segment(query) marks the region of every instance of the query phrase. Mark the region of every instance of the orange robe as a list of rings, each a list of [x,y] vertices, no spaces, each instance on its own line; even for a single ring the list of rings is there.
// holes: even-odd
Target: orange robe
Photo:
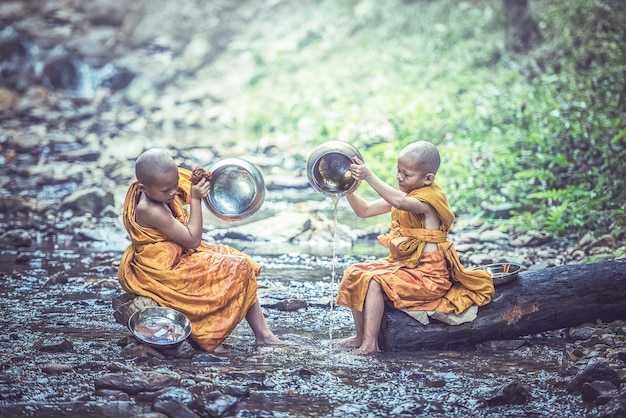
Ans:
[[[344,273],[337,296],[337,304],[349,307],[362,312],[370,279],[380,283],[387,298],[395,308],[411,311],[438,311],[446,314],[453,313],[458,315],[474,304],[481,306],[489,303],[494,292],[492,277],[489,272],[480,270],[472,271],[465,270],[460,261],[452,243],[446,239],[454,218],[443,189],[433,184],[411,191],[408,195],[431,205],[437,212],[441,221],[439,230],[424,229],[424,215],[403,211],[393,208],[391,212],[391,228],[388,234],[379,236],[378,240],[391,251],[388,257],[355,264],[349,267]],[[438,251],[422,254],[426,242],[438,243]]]
[[[234,328],[245,316],[250,306],[257,301],[257,286],[256,276],[260,275],[261,265],[246,255],[231,247],[202,242],[196,249],[185,248],[171,240],[156,229],[143,227],[135,222],[136,207],[140,194],[136,180],[129,187],[124,203],[123,221],[132,243],[123,254],[118,272],[118,278],[123,288],[128,292],[151,298],[161,306],[172,308],[184,313],[192,323],[191,337],[205,350],[212,351],[227,338]],[[190,203],[190,171],[179,167],[179,189],[176,198],[170,206],[176,218],[185,225],[188,220],[188,214],[182,205]]]

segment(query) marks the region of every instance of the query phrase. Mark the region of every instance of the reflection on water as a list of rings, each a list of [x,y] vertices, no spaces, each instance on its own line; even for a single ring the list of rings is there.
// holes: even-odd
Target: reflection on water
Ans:
[[[297,253],[271,255],[250,253],[265,266],[259,281],[259,293],[269,324],[287,344],[279,347],[255,347],[253,333],[244,321],[225,342],[230,351],[224,364],[195,364],[190,359],[166,360],[157,366],[178,372],[190,382],[208,381],[216,385],[237,383],[250,387],[250,396],[238,403],[234,416],[285,417],[397,417],[585,416],[580,397],[567,396],[561,382],[567,360],[563,358],[564,340],[555,335],[538,342],[529,337],[526,344],[516,350],[470,347],[436,351],[386,352],[364,356],[355,355],[331,346],[331,339],[349,336],[354,332],[350,311],[340,306],[333,311],[331,338],[326,323],[333,295],[331,272],[334,265],[339,274],[349,265],[364,258],[352,255],[334,257]],[[0,250],[0,292],[4,303],[0,351],[9,361],[2,362],[4,376],[0,381],[0,405],[12,402],[8,394],[15,381],[28,388],[20,400],[23,404],[65,402],[93,391],[94,373],[104,373],[109,365],[122,360],[117,341],[131,334],[125,327],[114,322],[110,300],[121,293],[116,276],[115,264],[122,250],[98,250],[56,244],[22,251],[21,255],[31,257],[27,263],[16,263],[17,250]],[[529,386],[531,401],[521,405],[486,406],[484,402],[499,388],[512,381]],[[63,336],[74,343],[71,351],[56,353],[40,352],[32,347],[38,339]],[[281,311],[268,307],[279,300],[298,299],[307,301],[307,307],[294,312]],[[73,366],[76,374],[42,375],[39,368],[48,363],[65,363]],[[52,280],[61,273],[66,276],[64,280]],[[139,367],[156,367],[138,362]]]

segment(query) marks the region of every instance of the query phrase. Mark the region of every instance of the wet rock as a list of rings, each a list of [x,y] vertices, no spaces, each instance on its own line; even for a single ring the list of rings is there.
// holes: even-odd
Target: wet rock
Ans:
[[[70,210],[76,214],[100,214],[105,207],[112,205],[114,205],[114,195],[109,191],[103,190],[102,188],[92,187],[93,188],[81,189],[62,200],[60,206],[60,210],[63,211]]]
[[[287,312],[294,312],[303,309],[307,308],[308,304],[306,301],[297,299],[287,299],[289,300],[284,300],[276,303],[267,305],[267,307]]]
[[[126,393],[122,391],[106,389],[99,389],[94,392],[95,397],[96,396],[105,398],[110,401],[130,401],[130,396]]]
[[[480,207],[485,210],[487,214],[491,214],[494,218],[499,219],[509,219],[511,216],[511,212],[514,208],[513,204],[507,203],[492,204],[488,202],[483,202]]]
[[[86,19],[91,23],[95,25],[110,26],[121,26],[123,23],[129,7],[123,3],[112,2],[104,0],[97,0],[92,2],[90,6],[84,10]]]
[[[593,325],[583,325],[579,327],[570,328],[568,332],[569,337],[573,340],[587,340],[592,337],[592,336],[598,329]]]
[[[130,394],[136,394],[140,392],[155,392],[168,387],[178,387],[180,384],[180,377],[177,373],[169,372],[147,371],[149,372],[117,373],[111,373],[103,375],[97,378],[94,383],[96,390],[101,389],[107,389],[120,390]]]
[[[114,297],[112,301],[112,306],[114,310],[113,315],[117,322],[125,326],[127,326],[129,318],[138,310],[149,307],[155,307],[159,306],[155,301],[150,298],[142,296],[138,296],[130,293],[125,293],[120,296]]]
[[[44,352],[56,353],[73,351],[73,343],[69,340],[64,337],[45,337],[36,341],[33,346],[34,349]]]
[[[173,400],[167,399],[169,400],[158,400],[154,403],[152,407],[156,412],[160,412],[164,414],[169,417],[184,418],[201,418],[201,416],[196,413],[188,407],[180,402]]]
[[[603,405],[607,403],[612,399],[618,395],[618,388],[613,384],[607,381],[594,381],[590,382],[586,382],[582,385],[581,392],[582,398],[587,402],[599,405]]]
[[[391,416],[408,417],[413,417],[423,415],[424,410],[422,405],[418,403],[416,404],[412,402],[402,403],[394,407],[391,411]]]
[[[549,242],[553,239],[547,232],[543,231],[530,231],[525,234],[517,237],[509,242],[510,244],[516,247],[535,247]]]
[[[46,374],[53,374],[70,373],[74,372],[74,370],[72,366],[67,364],[59,363],[51,363],[43,366],[42,369]]]
[[[166,357],[170,358],[189,359],[193,358],[197,353],[197,352],[187,339],[186,340],[174,345],[156,349]]]
[[[291,372],[291,375],[301,377],[309,377],[317,374],[317,372],[307,369],[303,368],[299,368],[294,370]]]
[[[192,364],[197,365],[204,365],[221,364],[228,363],[228,360],[215,355],[210,353],[202,353],[194,356]]]
[[[215,392],[214,396],[210,396],[205,402],[204,410],[208,413],[210,417],[218,418],[225,415],[236,407],[238,400],[236,397],[219,392]]]
[[[228,395],[230,395],[239,398],[244,397],[248,397],[250,394],[250,389],[245,386],[241,385],[229,385],[222,387],[222,392]]]
[[[571,380],[567,386],[567,391],[571,393],[580,393],[583,385],[590,382],[597,381],[606,381],[611,383],[616,387],[620,385],[619,377],[616,371],[612,369],[608,362],[604,361],[598,361],[588,365],[587,367],[580,372]]]
[[[136,405],[133,401],[121,400],[116,401],[98,402],[94,401],[88,402],[84,405],[86,409],[84,416],[87,417],[87,413],[93,416],[106,417],[137,417],[144,412],[143,407]]]
[[[107,366],[107,370],[111,372],[132,372],[137,370],[134,366],[119,362],[112,362]]]
[[[32,244],[32,239],[31,235],[27,230],[17,229],[8,231],[0,235],[0,242],[10,245],[14,247],[28,247]]]
[[[201,410],[204,405],[193,393],[186,389],[180,388],[170,388],[160,393],[155,397],[153,405],[153,410],[157,412],[161,412],[171,417],[190,418],[200,417],[197,413],[192,410]]]
[[[68,281],[68,276],[67,272],[63,271],[58,271],[50,276],[48,280],[45,282],[45,286],[48,286],[56,284],[66,284]]]
[[[19,97],[16,93],[9,89],[0,86],[0,108],[5,109],[12,109],[17,102]],[[2,49],[2,45],[0,45],[0,50]],[[2,54],[1,50],[0,54]]]
[[[31,257],[29,255],[20,253],[16,255],[15,262],[17,264],[26,264],[30,262],[31,261]]]
[[[138,362],[145,362],[151,359],[156,358],[163,358],[162,354],[154,348],[142,343],[136,342],[126,345],[122,350],[120,354],[125,358],[131,358]]]
[[[626,417],[626,391],[622,390],[618,397],[614,398],[604,405],[600,406],[594,411],[590,412],[587,416],[589,418],[621,418]]]
[[[527,343],[523,340],[497,340],[495,341],[490,341],[483,343],[477,344],[477,349],[482,350],[498,351],[505,350],[517,350]]]
[[[134,418],[170,418],[165,414],[158,412],[150,412],[148,413],[142,413],[135,416]]]
[[[591,255],[609,253],[614,249],[618,247],[617,241],[615,237],[609,234],[606,234],[596,238],[593,233],[587,233],[578,241],[577,245],[572,251],[580,251],[587,255]]]
[[[209,39],[203,34],[199,34],[194,36],[185,48],[182,57],[182,70],[191,73],[193,72],[203,65],[212,49],[212,46]]]
[[[13,213],[22,212],[26,213],[35,211],[37,206],[37,201],[34,199],[18,196],[6,196],[2,195],[0,198],[0,213]]]
[[[480,241],[483,242],[495,242],[495,243],[508,241],[510,239],[510,235],[497,230],[488,230],[480,233]]]
[[[425,384],[426,387],[440,388],[445,387],[446,383],[445,379],[435,378],[428,378],[430,379],[426,379]]]
[[[524,404],[530,400],[530,390],[526,387],[518,382],[512,382],[496,390],[495,396],[486,399],[485,403],[491,406],[495,405],[518,404]]]

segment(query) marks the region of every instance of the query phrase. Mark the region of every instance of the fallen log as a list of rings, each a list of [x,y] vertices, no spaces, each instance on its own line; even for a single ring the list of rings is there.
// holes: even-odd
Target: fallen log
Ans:
[[[580,265],[570,265],[520,273],[518,278],[508,283],[497,286],[491,302],[487,305],[479,308],[477,317],[474,321],[458,325],[448,325],[432,319],[428,325],[423,325],[403,312],[386,306],[382,322],[379,343],[381,349],[389,351],[404,350],[437,349],[470,344],[492,340],[506,340],[553,330],[577,326],[586,323],[600,321],[608,322],[626,318],[626,259]]]

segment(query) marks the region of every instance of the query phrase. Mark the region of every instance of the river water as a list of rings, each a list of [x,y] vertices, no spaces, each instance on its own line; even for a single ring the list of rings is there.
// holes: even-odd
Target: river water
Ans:
[[[330,311],[332,255],[316,255],[295,251],[276,254],[276,248],[250,246],[245,250],[263,264],[259,293],[270,326],[288,345],[275,348],[256,348],[251,330],[244,321],[225,342],[230,351],[219,364],[199,364],[192,359],[167,359],[157,363],[138,363],[142,369],[167,369],[181,374],[184,382],[241,383],[250,388],[250,395],[240,401],[230,416],[287,417],[397,417],[585,416],[585,408],[580,397],[567,394],[563,384],[567,366],[564,334],[558,331],[537,336],[526,336],[520,348],[508,349],[490,344],[437,351],[387,352],[364,356],[351,354],[330,346],[329,327],[335,338],[350,336],[353,330],[351,315],[347,309],[336,306]],[[38,238],[34,246],[19,251],[5,248],[0,251],[0,294],[2,301],[0,344],[2,377],[0,381],[0,416],[91,416],[80,405],[107,403],[94,395],[94,380],[116,362],[133,364],[134,360],[121,357],[118,341],[129,336],[128,330],[114,320],[111,300],[122,293],[116,278],[116,264],[126,244],[123,236],[109,231],[109,239],[103,242],[79,241],[76,237],[44,236]],[[530,390],[530,398],[526,403],[498,405],[498,391],[515,381]],[[37,349],[38,341],[62,337],[72,342],[72,349],[59,352],[45,352]],[[348,264],[363,260],[367,256],[342,252],[337,255],[335,267],[339,275]],[[307,306],[295,311],[276,309],[277,303],[289,300],[305,301]],[[44,368],[52,364],[72,365],[72,373],[43,373]]]

